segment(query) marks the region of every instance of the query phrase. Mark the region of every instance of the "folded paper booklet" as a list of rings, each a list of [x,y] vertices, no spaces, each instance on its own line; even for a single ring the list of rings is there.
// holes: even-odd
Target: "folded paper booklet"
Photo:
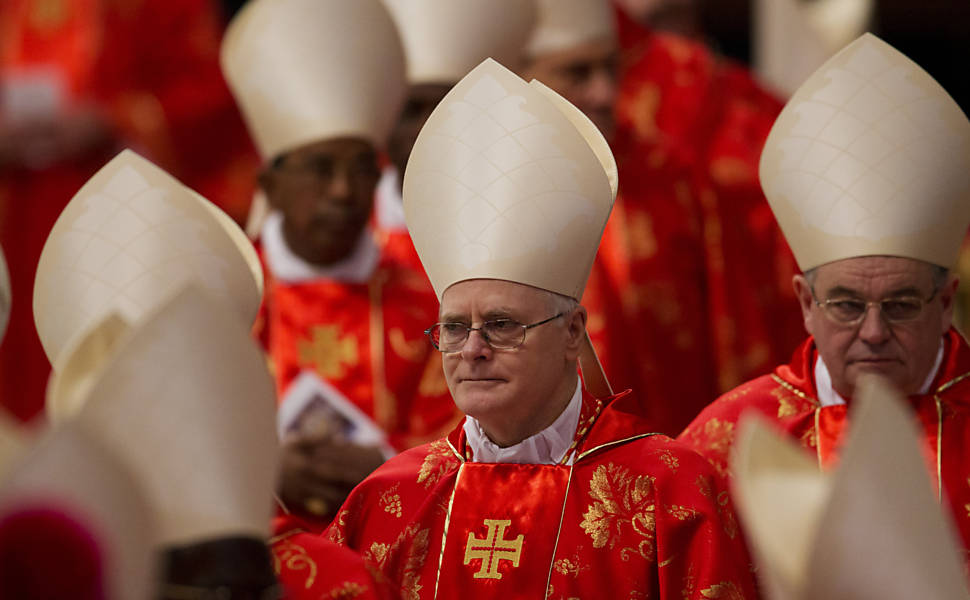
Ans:
[[[336,441],[378,447],[387,459],[397,454],[388,442],[386,433],[370,418],[337,389],[312,371],[304,370],[289,386],[280,405],[278,413],[278,428],[280,439],[284,439],[289,434],[297,433],[321,437],[331,437]]]

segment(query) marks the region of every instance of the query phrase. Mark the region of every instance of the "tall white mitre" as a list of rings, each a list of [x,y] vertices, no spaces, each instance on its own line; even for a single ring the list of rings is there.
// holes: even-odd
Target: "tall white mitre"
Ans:
[[[760,162],[760,178],[764,192],[802,270],[849,257],[884,255],[913,258],[949,268],[953,266],[970,220],[970,122],[947,92],[914,62],[872,34],[865,34],[825,63],[796,92],[778,117],[767,139]]]
[[[400,39],[391,17],[380,0],[251,0],[229,24],[221,49],[222,70],[264,161],[305,145],[325,139],[344,137],[362,138],[381,148],[394,122],[405,92],[405,63]]]
[[[528,83],[493,60],[487,59],[458,83],[439,104],[418,135],[404,175],[403,193],[406,221],[414,244],[438,297],[455,282],[477,278],[500,279],[530,285],[580,300],[617,190],[617,167],[605,139],[585,115],[549,88],[534,80]]]
[[[463,77],[483,60],[490,57],[503,64],[516,64],[536,22],[536,7],[533,0],[451,0],[444,2],[437,0],[384,0],[401,34],[407,61],[407,79],[410,84],[452,84]]]
[[[534,57],[569,49],[588,43],[615,39],[617,35],[614,8],[609,0],[537,0],[538,20],[531,37],[526,47],[526,55]]]

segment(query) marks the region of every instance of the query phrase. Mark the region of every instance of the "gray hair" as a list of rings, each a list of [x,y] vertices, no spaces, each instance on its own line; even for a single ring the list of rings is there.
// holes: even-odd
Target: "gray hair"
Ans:
[[[579,306],[579,302],[574,298],[546,290],[549,307],[553,315],[561,313],[568,314],[575,310]]]
[[[927,263],[932,269],[932,276],[934,289],[938,291],[945,286],[950,276],[950,269],[936,264]],[[810,286],[814,286],[815,280],[817,276],[817,271],[819,267],[815,267],[805,271],[802,274]]]

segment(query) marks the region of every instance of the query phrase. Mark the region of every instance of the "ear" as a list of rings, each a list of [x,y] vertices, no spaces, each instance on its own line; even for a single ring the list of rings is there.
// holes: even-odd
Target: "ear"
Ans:
[[[792,282],[795,294],[800,306],[803,317],[803,323],[806,330],[809,334],[812,334],[812,321],[813,317],[812,308],[815,302],[810,285],[805,277],[801,273],[793,276]]]
[[[959,276],[955,274],[951,274],[942,288],[939,293],[943,309],[942,315],[941,326],[942,335],[946,333],[952,325],[955,303],[956,294],[959,284]]]
[[[587,312],[583,306],[579,306],[573,311],[566,316],[566,358],[570,361],[578,360],[580,350],[586,334]]]

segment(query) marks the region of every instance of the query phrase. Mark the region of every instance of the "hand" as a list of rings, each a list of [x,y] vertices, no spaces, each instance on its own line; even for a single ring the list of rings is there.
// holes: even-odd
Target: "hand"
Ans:
[[[303,434],[293,434],[285,440],[282,449],[280,484],[280,496],[284,504],[289,510],[309,514],[317,518],[334,515],[352,489],[383,462],[383,456],[379,449],[336,440],[332,437],[322,437]]]

